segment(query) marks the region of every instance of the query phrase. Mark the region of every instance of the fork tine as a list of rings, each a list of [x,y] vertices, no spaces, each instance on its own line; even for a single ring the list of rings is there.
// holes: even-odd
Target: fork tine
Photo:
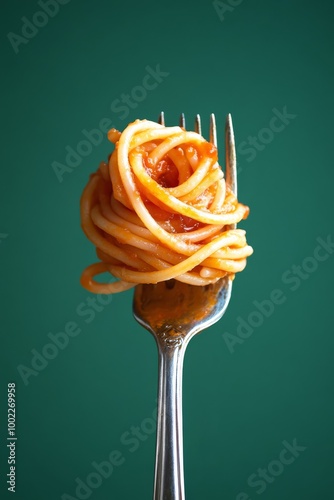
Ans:
[[[232,120],[231,114],[228,114],[226,118],[225,131],[225,148],[226,152],[225,165],[225,172],[226,182],[230,187],[235,196],[237,196],[237,183],[236,160],[235,141]],[[217,147],[217,133],[215,116],[213,112],[210,116],[210,142]],[[195,118],[195,132],[202,134],[201,125],[201,119],[198,113]],[[183,112],[180,116],[179,123],[180,127],[186,128],[185,116]],[[165,126],[165,121],[164,112],[162,111],[159,116],[158,123]]]
[[[225,131],[225,156],[226,154],[225,163],[225,171],[226,181],[229,186],[236,197],[237,197],[237,181],[236,162],[236,158],[235,141],[232,120],[231,114],[228,114],[226,118]]]
[[[197,114],[195,118],[195,132],[201,135],[202,135],[201,123],[201,119],[199,114]]]
[[[164,112],[162,111],[159,116],[158,121],[158,123],[164,126],[165,125],[165,121]]]
[[[217,146],[217,137],[216,124],[215,115],[212,113],[210,116],[210,141],[216,148]]]

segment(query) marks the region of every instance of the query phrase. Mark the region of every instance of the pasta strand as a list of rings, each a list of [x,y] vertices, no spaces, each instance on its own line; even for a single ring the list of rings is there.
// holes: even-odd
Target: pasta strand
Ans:
[[[86,236],[95,245],[100,262],[88,266],[81,276],[81,284],[90,292],[108,294],[127,290],[139,283],[155,283],[173,278],[197,286],[202,286],[212,283],[227,275],[231,277],[245,268],[247,258],[253,253],[253,249],[247,244],[244,229],[230,229],[230,224],[236,224],[248,216],[249,208],[238,202],[225,181],[223,173],[218,164],[216,148],[195,132],[188,132],[179,127],[165,127],[149,120],[137,120],[127,126],[122,133],[114,129],[109,130],[108,137],[116,146],[107,163],[101,162],[99,169],[90,178],[81,198],[81,223]],[[105,283],[96,281],[95,277],[106,272],[112,274],[117,281]]]

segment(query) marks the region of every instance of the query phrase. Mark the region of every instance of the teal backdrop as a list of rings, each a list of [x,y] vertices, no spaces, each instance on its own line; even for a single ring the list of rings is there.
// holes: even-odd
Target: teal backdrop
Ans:
[[[154,469],[157,354],[153,338],[132,319],[132,291],[108,298],[91,295],[78,284],[81,270],[96,259],[94,250],[80,230],[79,198],[89,175],[111,151],[105,132],[111,126],[121,129],[137,117],[155,120],[164,109],[168,125],[177,124],[179,113],[185,112],[190,129],[195,113],[201,113],[206,128],[210,112],[216,112],[221,163],[224,158],[224,124],[226,113],[232,113],[237,145],[240,200],[251,207],[250,218],[242,224],[255,251],[244,272],[236,277],[230,307],[221,321],[191,342],[184,363],[184,442],[186,497],[190,500],[310,500],[333,498],[333,272],[334,268],[333,185],[333,2],[301,0],[151,1],[7,0],[1,5],[1,127],[2,149],[0,193],[1,335],[0,497],[20,500],[151,499]],[[7,383],[16,383],[16,494],[8,491],[8,472]]]

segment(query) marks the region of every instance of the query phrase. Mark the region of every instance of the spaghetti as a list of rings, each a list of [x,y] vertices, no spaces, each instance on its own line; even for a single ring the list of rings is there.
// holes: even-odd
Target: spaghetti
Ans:
[[[121,133],[114,129],[109,130],[108,137],[116,146],[107,163],[102,161],[96,173],[92,174],[81,198],[81,217],[82,227],[86,235],[95,245],[100,262],[91,265],[84,270],[81,279],[82,285],[91,292],[107,294],[126,290],[140,283],[156,283],[174,278],[182,282],[199,286],[210,284],[227,275],[233,277],[235,273],[244,270],[246,259],[254,251],[247,245],[244,230],[229,228],[248,216],[249,208],[240,204],[225,182],[223,173],[217,162],[217,149],[197,133],[186,131],[179,127],[168,127],[146,120],[135,120]],[[110,273],[118,280],[110,283],[101,283],[95,280],[95,276],[106,272]]]

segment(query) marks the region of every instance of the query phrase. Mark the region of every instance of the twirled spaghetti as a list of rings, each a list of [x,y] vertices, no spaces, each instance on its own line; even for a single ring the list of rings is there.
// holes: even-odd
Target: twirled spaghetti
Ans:
[[[146,120],[135,120],[121,133],[114,129],[109,131],[107,138],[116,145],[108,164],[102,161],[97,172],[90,177],[81,199],[81,219],[84,232],[97,248],[97,255],[101,262],[90,265],[82,274],[81,283],[89,291],[97,293],[116,293],[130,288],[139,283],[155,283],[173,278],[189,284],[201,286],[213,283],[228,274],[232,276],[245,268],[247,258],[254,251],[247,245],[244,230],[228,227],[247,217],[249,208],[239,203],[225,182],[223,173],[217,162],[217,149],[197,133],[186,131],[179,127],[168,127]],[[118,280],[110,283],[100,283],[94,279],[97,274],[110,272]]]

